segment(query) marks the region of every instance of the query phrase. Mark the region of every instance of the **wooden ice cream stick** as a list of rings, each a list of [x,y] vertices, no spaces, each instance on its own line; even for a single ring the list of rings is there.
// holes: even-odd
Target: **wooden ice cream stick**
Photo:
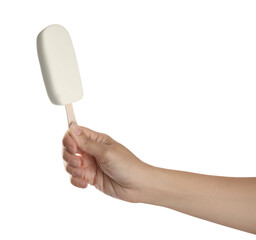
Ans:
[[[75,115],[73,109],[72,102],[71,104],[67,104],[65,105],[67,117],[68,123],[68,127],[70,127],[70,126],[74,121],[76,124],[76,120]]]

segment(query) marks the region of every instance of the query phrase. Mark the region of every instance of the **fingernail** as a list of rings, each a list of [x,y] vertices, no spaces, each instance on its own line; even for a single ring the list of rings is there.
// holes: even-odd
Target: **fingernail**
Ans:
[[[78,123],[73,122],[70,127],[71,130],[75,135],[79,135],[78,136],[82,134],[82,130],[81,129],[77,124]]]
[[[74,167],[80,167],[80,165],[78,161],[74,159],[72,159],[69,161],[69,165],[73,166]]]
[[[80,169],[76,169],[73,171],[73,175],[78,176],[76,177],[81,177],[82,175],[82,171]]]

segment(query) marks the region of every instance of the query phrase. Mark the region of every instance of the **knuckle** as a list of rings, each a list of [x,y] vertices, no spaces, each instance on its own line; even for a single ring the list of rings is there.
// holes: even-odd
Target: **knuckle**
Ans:
[[[110,144],[111,143],[113,139],[107,134],[104,133],[103,136],[104,142],[108,144],[109,143]]]
[[[66,166],[66,171],[70,174],[72,175],[73,169],[68,163]]]
[[[69,171],[69,165],[67,164],[65,164],[65,169],[68,173]]]
[[[77,183],[77,181],[73,178],[75,177],[71,177],[70,180],[70,182],[74,185],[78,184]]]
[[[106,144],[111,142],[112,138],[108,135],[104,133],[98,132],[97,136],[95,141],[98,142],[102,142]]]
[[[73,177],[70,178],[70,183],[75,186],[76,186],[76,182],[75,182]]]
[[[72,185],[73,185],[79,188],[86,188],[87,187],[87,183],[86,182],[75,178],[76,177],[71,177],[70,181]]]
[[[67,131],[64,135],[63,139],[62,140],[62,145],[65,146],[67,141],[68,133]]]
[[[107,134],[104,133],[102,134],[105,139],[107,139],[111,137]]]

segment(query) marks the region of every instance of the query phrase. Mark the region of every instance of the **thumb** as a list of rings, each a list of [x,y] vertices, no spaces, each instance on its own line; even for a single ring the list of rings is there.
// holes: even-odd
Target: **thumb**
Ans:
[[[83,131],[77,124],[78,123],[73,122],[70,126],[69,131],[72,137],[82,151],[83,151],[90,154],[90,155],[98,157],[102,156],[102,154],[106,147],[104,144],[100,143],[94,141],[88,137],[86,135]]]

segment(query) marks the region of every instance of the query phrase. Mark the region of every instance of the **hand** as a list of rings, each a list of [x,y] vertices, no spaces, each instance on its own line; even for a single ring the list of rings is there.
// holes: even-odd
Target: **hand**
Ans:
[[[96,132],[84,127],[80,127],[75,123],[73,123],[65,134],[63,140],[63,155],[66,171],[72,175],[71,179],[71,183],[76,186],[82,188],[86,188],[88,183],[95,186],[99,190],[110,196],[130,202],[138,202],[141,191],[144,187],[147,176],[147,170],[149,166],[137,158],[135,155],[122,145],[111,138],[108,135]]]

